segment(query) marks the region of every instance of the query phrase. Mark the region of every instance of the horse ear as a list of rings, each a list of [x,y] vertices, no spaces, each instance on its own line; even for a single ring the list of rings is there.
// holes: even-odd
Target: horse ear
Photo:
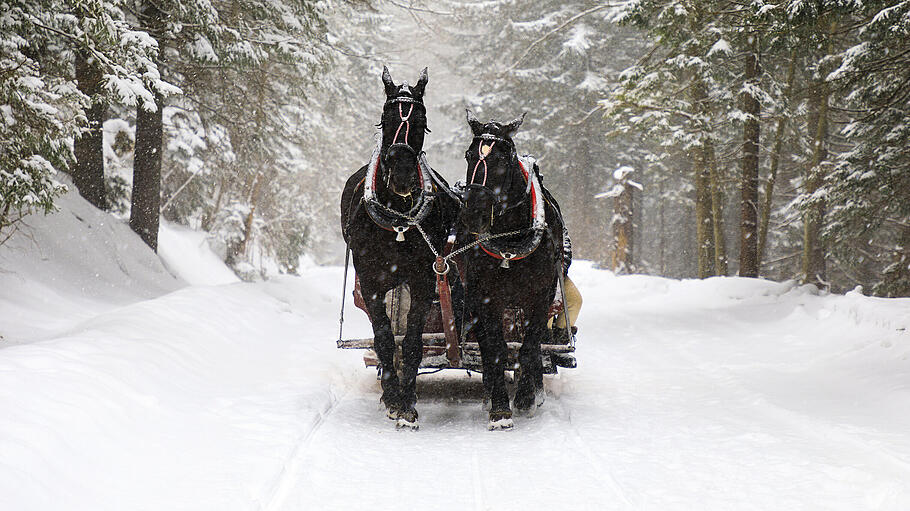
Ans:
[[[510,138],[517,132],[524,119],[528,112],[524,112],[522,115],[509,123],[504,127],[505,134]]]
[[[394,83],[391,76],[387,66],[383,66],[382,79],[384,85],[386,96],[392,96],[397,92],[397,88]]]
[[[424,96],[425,87],[428,81],[427,67],[425,67],[422,71],[420,75],[417,83],[414,88],[415,94],[418,96]]]
[[[482,133],[483,125],[476,117],[474,113],[470,109],[466,108],[467,121],[474,135],[477,136]]]

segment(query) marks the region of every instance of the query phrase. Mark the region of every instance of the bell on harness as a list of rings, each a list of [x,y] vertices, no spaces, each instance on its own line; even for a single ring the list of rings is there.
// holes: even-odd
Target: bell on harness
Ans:
[[[500,264],[500,268],[509,269],[510,267],[509,261],[517,255],[513,253],[507,252],[501,252],[502,259],[502,263]]]

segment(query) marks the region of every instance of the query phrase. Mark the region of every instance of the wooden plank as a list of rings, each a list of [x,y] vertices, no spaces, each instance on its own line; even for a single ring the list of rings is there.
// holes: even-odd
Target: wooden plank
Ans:
[[[359,339],[350,339],[336,342],[338,348],[345,349],[373,349],[373,338],[361,338]],[[425,345],[433,345],[440,344],[444,346],[445,334],[441,333],[432,333],[430,334],[423,334],[423,337]],[[396,335],[395,338],[396,343],[400,343],[404,339],[404,335]]]
[[[364,338],[362,339],[356,339],[344,340],[337,343],[339,348],[346,349],[373,349],[373,338]],[[431,334],[424,334],[425,349],[445,348],[445,335],[442,333],[435,333]],[[575,347],[571,345],[551,344],[543,344],[541,347],[541,353],[571,353],[575,351]],[[479,344],[475,342],[465,342],[460,345],[463,351],[479,351]],[[522,343],[510,342],[506,344],[511,351],[517,351],[520,347]],[[396,342],[400,342],[404,336],[396,336]]]
[[[468,369],[477,372],[482,372],[482,365],[479,353],[469,352],[464,352],[461,361],[461,366],[456,368],[451,366],[443,349],[438,354],[424,357],[420,365],[420,369]],[[378,356],[371,350],[366,350],[363,357],[364,362],[367,367],[375,367],[379,365]],[[555,374],[557,371],[549,356],[542,359],[544,374]],[[574,363],[570,365],[565,363],[560,367],[575,367]]]

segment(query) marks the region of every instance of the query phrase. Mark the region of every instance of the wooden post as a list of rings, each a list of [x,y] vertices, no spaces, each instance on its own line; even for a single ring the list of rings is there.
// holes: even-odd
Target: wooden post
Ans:
[[[641,189],[641,185],[628,177],[634,170],[630,167],[621,167],[614,172],[614,178],[617,182],[610,191],[596,195],[597,198],[612,197],[614,201],[613,214],[611,225],[613,239],[611,245],[611,269],[616,273],[630,273],[635,271],[633,257],[634,253],[633,238],[634,231],[633,214],[633,188]]]

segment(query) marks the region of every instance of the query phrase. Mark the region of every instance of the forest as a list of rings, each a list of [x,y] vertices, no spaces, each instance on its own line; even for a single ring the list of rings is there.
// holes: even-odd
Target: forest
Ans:
[[[880,296],[910,296],[910,2],[843,0],[594,2],[590,1],[226,0],[6,0],[0,13],[0,244],[28,228],[30,215],[52,214],[68,183],[93,205],[122,219],[155,250],[161,219],[205,232],[211,246],[246,281],[297,271],[302,257],[336,263],[343,252],[338,221],[338,198],[345,179],[368,159],[383,97],[379,73],[387,63],[397,79],[415,80],[419,69],[428,66],[431,133],[426,150],[431,162],[453,182],[464,174],[462,154],[468,142],[464,107],[501,121],[529,112],[516,141],[520,152],[537,155],[546,185],[561,202],[578,257],[618,272],[689,278],[729,275],[799,281],[840,293],[856,288]]]

